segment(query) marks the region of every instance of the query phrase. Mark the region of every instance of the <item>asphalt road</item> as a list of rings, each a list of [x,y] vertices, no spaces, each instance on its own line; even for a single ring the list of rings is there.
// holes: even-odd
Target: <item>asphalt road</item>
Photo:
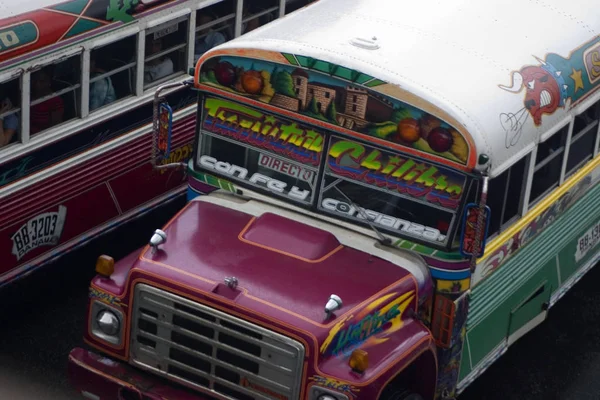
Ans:
[[[138,221],[93,242],[84,249],[68,256],[25,279],[0,291],[0,400],[57,400],[80,399],[69,386],[66,374],[67,354],[74,346],[81,346],[89,281],[94,275],[94,262],[98,255],[106,253],[118,258],[145,244],[154,230],[164,224],[184,202],[181,201],[158,210]],[[600,280],[600,268],[595,268],[579,283],[550,311],[549,319],[510,348],[508,352],[460,396],[459,400],[504,400],[508,399],[529,400],[600,400],[600,307],[600,292],[597,285]]]

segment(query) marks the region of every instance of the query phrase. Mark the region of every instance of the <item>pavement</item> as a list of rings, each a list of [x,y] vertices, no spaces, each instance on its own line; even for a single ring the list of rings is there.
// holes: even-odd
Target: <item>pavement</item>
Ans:
[[[154,229],[164,224],[184,203],[180,202],[154,212],[143,219],[93,242],[83,250],[67,256],[27,278],[0,291],[0,400],[68,400],[80,398],[69,386],[66,374],[67,355],[74,346],[81,346],[89,281],[94,275],[94,263],[99,254],[106,253],[118,259],[146,243]],[[600,292],[597,287],[600,280],[600,268],[595,268],[551,309],[547,320],[513,346],[460,396],[458,400],[600,400]]]

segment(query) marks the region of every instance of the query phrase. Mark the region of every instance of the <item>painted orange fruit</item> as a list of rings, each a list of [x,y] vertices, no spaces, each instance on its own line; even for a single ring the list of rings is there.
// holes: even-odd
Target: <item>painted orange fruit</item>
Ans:
[[[242,73],[242,81],[241,79],[243,89],[248,93],[253,94],[259,94],[263,90],[264,84],[262,76],[259,71],[250,70]]]
[[[399,138],[406,142],[413,143],[419,140],[420,136],[420,129],[419,122],[415,119],[411,118],[407,118],[400,121],[398,125],[398,129],[397,130]]]

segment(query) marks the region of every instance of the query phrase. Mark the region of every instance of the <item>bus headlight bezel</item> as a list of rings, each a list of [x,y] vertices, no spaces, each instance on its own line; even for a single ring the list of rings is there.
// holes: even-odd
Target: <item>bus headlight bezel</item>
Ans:
[[[345,394],[326,388],[319,386],[315,385],[310,388],[310,392],[309,399],[314,400],[327,400],[331,399],[338,400],[349,400]]]
[[[103,302],[95,300],[90,307],[89,321],[90,325],[90,333],[96,338],[113,346],[119,346],[123,343],[124,325],[124,315],[122,311]],[[116,329],[113,334],[109,328],[110,325],[116,325]],[[104,320],[104,323],[100,321],[102,316],[109,318]]]

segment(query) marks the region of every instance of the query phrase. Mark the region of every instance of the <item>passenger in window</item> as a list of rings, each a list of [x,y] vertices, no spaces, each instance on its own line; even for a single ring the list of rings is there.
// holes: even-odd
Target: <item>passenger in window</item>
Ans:
[[[242,23],[242,34],[248,33],[249,32],[259,27],[260,23],[259,18],[255,18],[253,19]],[[251,15],[258,13],[254,11],[249,9],[246,2],[244,2],[243,5],[243,15],[242,13],[243,20]]]
[[[115,101],[116,97],[115,90],[110,77],[105,77],[95,81],[90,84],[89,103],[89,109],[91,111]],[[106,71],[97,64],[96,56],[91,54],[90,63],[90,68],[91,78],[104,74]]]
[[[196,63],[202,55],[210,49],[228,41],[222,33],[215,31],[211,28],[199,30],[195,43],[194,55],[194,62]],[[198,25],[201,26],[209,23],[215,19],[211,14],[200,14],[198,17]]]
[[[165,55],[146,62],[144,76],[144,81],[146,84],[170,75],[174,73],[174,64],[170,57]],[[146,57],[162,52],[163,47],[162,40],[160,38],[146,42]]]
[[[60,96],[56,96],[34,105],[30,109],[30,131],[34,134],[56,125],[63,121],[64,113],[64,102]],[[50,74],[44,69],[32,74],[31,78],[32,100],[39,99],[48,95],[52,94],[51,79]]]
[[[0,98],[2,101],[0,104],[0,148],[10,143],[15,138],[19,128],[19,121],[17,113],[13,113],[6,115],[2,115],[4,114],[13,108],[12,103],[8,97],[3,97],[0,92]]]

